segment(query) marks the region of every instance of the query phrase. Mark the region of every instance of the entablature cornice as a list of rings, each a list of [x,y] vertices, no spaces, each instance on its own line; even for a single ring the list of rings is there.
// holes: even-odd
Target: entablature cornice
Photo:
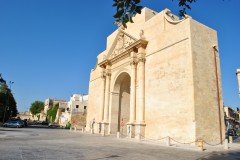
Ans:
[[[112,58],[106,59],[105,58],[102,62],[101,61],[98,65],[103,68],[106,68],[107,65],[111,65],[120,61],[128,57],[130,57],[130,53],[133,52],[131,51],[138,52],[139,47],[140,48],[144,48],[145,49],[148,43],[148,41],[144,39],[140,39],[136,41],[130,45],[125,48],[124,52],[123,52],[120,54],[119,54]]]

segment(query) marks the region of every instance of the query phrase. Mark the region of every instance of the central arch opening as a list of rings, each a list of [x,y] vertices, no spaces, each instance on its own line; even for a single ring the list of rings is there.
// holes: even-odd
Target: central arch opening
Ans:
[[[130,113],[130,76],[128,73],[124,72],[117,77],[117,78],[114,85],[113,90],[111,94],[112,94],[111,122],[111,133],[115,134],[115,133],[119,132],[125,135],[127,132],[127,122],[129,121]]]

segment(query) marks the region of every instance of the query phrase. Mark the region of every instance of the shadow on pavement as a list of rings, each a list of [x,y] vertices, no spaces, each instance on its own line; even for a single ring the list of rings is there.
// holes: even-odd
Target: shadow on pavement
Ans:
[[[213,152],[206,156],[202,157],[196,160],[240,160],[240,151],[226,151],[224,152]]]

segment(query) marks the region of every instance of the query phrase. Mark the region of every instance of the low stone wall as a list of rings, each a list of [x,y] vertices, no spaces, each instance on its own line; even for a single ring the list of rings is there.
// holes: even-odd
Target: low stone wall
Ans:
[[[78,113],[73,113],[71,117],[71,128],[75,128],[76,126],[76,129],[81,129],[85,127],[86,125],[86,114],[85,112],[82,112]]]

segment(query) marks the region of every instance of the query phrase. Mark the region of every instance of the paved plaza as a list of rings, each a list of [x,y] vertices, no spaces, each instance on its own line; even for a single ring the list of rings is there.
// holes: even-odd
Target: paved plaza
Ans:
[[[167,147],[148,142],[144,142],[130,141],[126,139],[118,139],[114,136],[103,137],[97,134],[90,134],[71,131],[63,129],[39,128],[0,128],[0,160],[112,160],[110,159],[119,160],[190,160],[235,160],[240,159],[240,149],[234,148],[226,151],[222,150],[216,151],[210,149],[202,152],[197,151],[194,147]]]

